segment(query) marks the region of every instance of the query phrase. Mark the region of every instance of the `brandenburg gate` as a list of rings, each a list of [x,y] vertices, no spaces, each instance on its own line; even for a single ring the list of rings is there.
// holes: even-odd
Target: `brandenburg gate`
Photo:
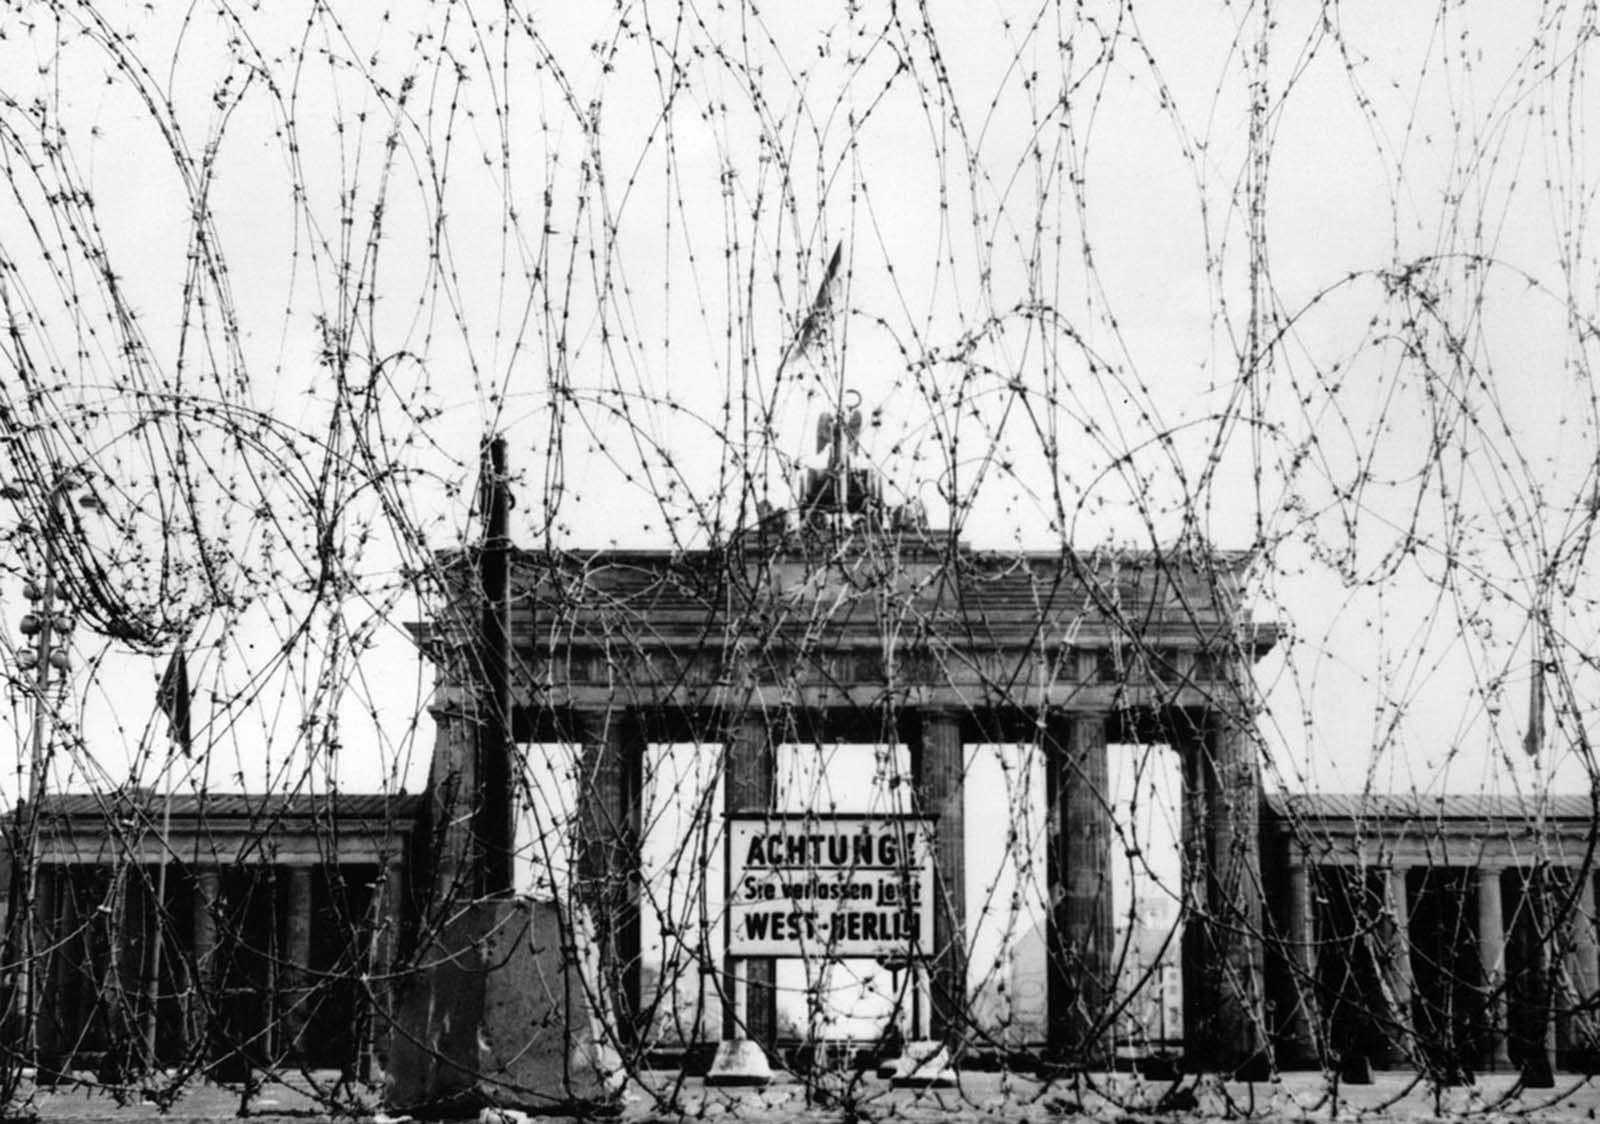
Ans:
[[[1264,1010],[1259,761],[1252,725],[1252,666],[1275,642],[1274,627],[1252,620],[1239,592],[1249,555],[1194,546],[1159,552],[981,553],[925,523],[919,510],[885,505],[870,472],[840,465],[812,473],[797,511],[772,511],[718,545],[699,550],[510,551],[510,719],[515,743],[580,745],[574,888],[592,916],[601,972],[622,1051],[647,1047],[640,981],[643,762],[648,745],[691,742],[721,756],[727,818],[772,810],[778,744],[897,743],[910,748],[913,813],[932,824],[932,931],[921,944],[931,1003],[930,1035],[960,1051],[967,1030],[964,816],[992,812],[1002,832],[1010,809],[964,791],[964,744],[1032,744],[1046,761],[1048,1058],[1066,1069],[1106,1064],[1117,954],[1112,927],[1113,833],[1106,750],[1117,743],[1168,744],[1181,761],[1182,963],[1185,1055],[1190,1066],[1233,1072],[1265,1064],[1270,1047]],[[467,805],[481,786],[471,749],[481,715],[475,624],[483,599],[469,553],[455,556],[455,606],[416,631],[440,675],[433,779],[437,895],[458,873]],[[744,960],[738,1004],[726,1003],[723,1035],[772,1046],[776,1036],[774,959]]]

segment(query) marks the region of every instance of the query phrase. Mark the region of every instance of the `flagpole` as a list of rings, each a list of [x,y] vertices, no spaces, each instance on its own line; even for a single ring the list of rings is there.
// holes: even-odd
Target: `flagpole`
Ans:
[[[158,703],[168,718],[169,750],[166,766],[162,773],[163,811],[157,867],[156,901],[152,910],[152,928],[151,947],[146,984],[146,1009],[143,1028],[147,1059],[151,1070],[156,1068],[163,930],[162,917],[165,907],[172,804],[172,773],[175,749],[187,757],[191,749],[190,706],[186,658],[181,640],[163,676],[158,695]]]
[[[842,370],[833,370],[829,345],[834,341],[825,336],[822,342],[823,348],[822,360],[829,368],[836,382],[837,396],[835,415],[835,450],[838,460],[837,470],[838,526],[840,533],[845,533],[850,525],[849,493],[850,437],[848,419],[845,412],[846,388]],[[833,288],[841,258],[842,243],[838,243],[825,274],[823,288],[819,293],[819,300],[826,301],[826,315],[830,321],[833,315]],[[831,337],[831,323],[827,326]]]
[[[800,322],[793,338],[786,347],[778,363],[779,381],[791,360],[805,355],[814,348],[822,347],[822,366],[832,373],[826,346],[833,314],[834,290],[842,260],[842,242],[836,244],[809,307]],[[833,503],[837,511],[829,523],[836,528],[842,526],[847,504],[848,479],[843,447],[845,420],[843,413],[845,389],[842,377],[837,379],[832,431],[828,436],[829,462],[817,470],[807,468],[804,487],[811,489],[813,480],[834,483]],[[817,378],[823,393],[828,393],[825,379]],[[827,493],[820,489],[815,497],[806,497],[806,503]],[[818,453],[822,451],[822,431],[820,425]]]
[[[170,827],[172,800],[171,783],[171,749],[175,739],[169,739],[169,755],[167,767],[163,774],[163,813],[158,864],[156,899],[152,915],[153,920],[149,971],[146,987],[145,1043],[149,1068],[153,1071],[156,1067],[157,1058],[156,1051],[159,1014],[159,989],[163,935],[162,914],[166,899],[167,860],[170,843]]]
[[[482,458],[482,492],[484,531],[479,563],[484,603],[480,619],[480,663],[485,721],[478,727],[476,751],[477,790],[472,826],[475,843],[477,894],[486,897],[510,897],[514,891],[515,816],[512,759],[514,743],[510,665],[510,555],[509,519],[510,501],[505,438],[495,435],[485,442]]]

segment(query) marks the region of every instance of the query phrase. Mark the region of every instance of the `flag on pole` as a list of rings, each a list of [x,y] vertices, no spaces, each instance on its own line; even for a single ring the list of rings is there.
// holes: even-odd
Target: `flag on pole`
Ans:
[[[1544,737],[1544,718],[1545,704],[1544,663],[1542,657],[1542,646],[1536,621],[1533,630],[1533,646],[1530,685],[1528,723],[1523,744],[1524,752],[1531,757],[1537,756],[1541,750]]]
[[[192,749],[190,711],[191,700],[185,654],[181,645],[173,655],[162,678],[158,692],[158,704],[169,721],[172,739],[184,756],[189,756]]]
[[[837,243],[812,303],[800,325],[786,358],[802,356],[825,338],[831,326],[834,296],[838,281],[838,274],[842,259],[842,243]]]

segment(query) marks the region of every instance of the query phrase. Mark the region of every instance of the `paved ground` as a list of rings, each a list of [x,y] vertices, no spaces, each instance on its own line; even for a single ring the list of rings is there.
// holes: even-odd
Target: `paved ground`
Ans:
[[[1559,1078],[1556,1089],[1514,1093],[1511,1077],[1483,1077],[1475,1088],[1444,1090],[1436,1097],[1427,1088],[1398,1075],[1380,1074],[1373,1086],[1343,1086],[1335,1103],[1324,1080],[1316,1074],[1291,1074],[1279,1081],[1251,1086],[1201,1082],[1194,1106],[1156,1107],[1172,1086],[1125,1075],[1046,1084],[1018,1075],[979,1073],[962,1075],[958,1089],[933,1092],[893,1090],[873,1076],[832,1077],[810,1092],[802,1081],[783,1080],[761,1091],[706,1089],[701,1081],[659,1071],[627,1090],[622,1121],[710,1120],[794,1124],[873,1120],[935,1121],[968,1120],[1048,1122],[1078,1115],[1121,1124],[1145,1121],[1193,1121],[1250,1118],[1268,1122],[1390,1119],[1412,1121],[1447,1119],[1593,1122],[1600,1111],[1600,1084],[1577,1076]],[[244,1101],[240,1087],[208,1085],[189,1090],[165,1112],[137,1099],[122,1107],[106,1092],[84,1088],[36,1092],[31,1105],[43,1121],[103,1121],[113,1124],[170,1121],[179,1124],[240,1116]],[[335,1075],[312,1074],[268,1084],[251,1097],[244,1112],[255,1121],[364,1118],[382,1124],[387,1121],[371,1089],[336,1089]],[[313,1092],[313,1083],[344,1108],[330,1112]]]

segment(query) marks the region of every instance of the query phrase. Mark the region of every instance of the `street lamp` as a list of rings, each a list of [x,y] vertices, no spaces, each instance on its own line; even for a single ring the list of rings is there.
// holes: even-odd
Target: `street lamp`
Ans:
[[[65,533],[61,510],[63,498],[83,484],[82,473],[75,469],[57,472],[45,495],[45,524],[39,531],[43,557],[43,581],[27,580],[22,590],[31,607],[18,624],[24,640],[17,653],[18,670],[32,673],[33,709],[27,818],[20,836],[24,852],[14,871],[20,875],[12,923],[19,963],[19,981],[23,989],[24,1051],[38,1063],[38,1017],[42,991],[35,939],[40,921],[37,896],[40,859],[39,835],[48,766],[49,717],[57,687],[64,688],[71,665],[70,647],[73,624],[71,615],[57,605],[56,544]],[[13,483],[0,489],[0,498],[21,499],[27,494]],[[91,494],[83,502],[86,509],[99,510],[98,499]]]

